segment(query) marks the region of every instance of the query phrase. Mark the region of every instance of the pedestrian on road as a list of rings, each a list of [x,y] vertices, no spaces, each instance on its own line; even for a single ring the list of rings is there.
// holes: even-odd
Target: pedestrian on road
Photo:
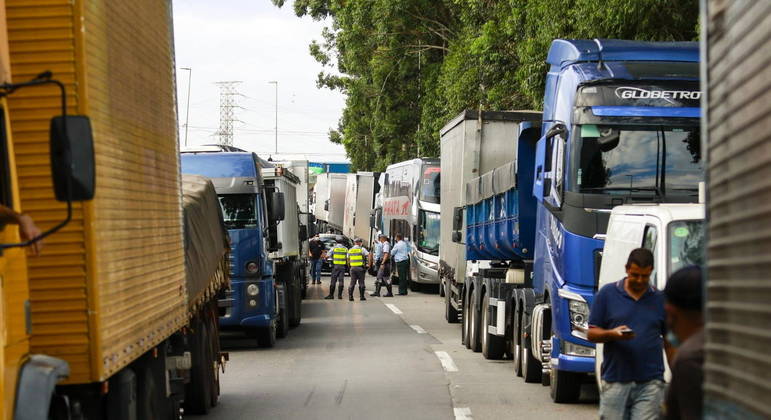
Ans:
[[[364,263],[370,254],[362,245],[363,241],[361,238],[355,238],[353,247],[349,249],[347,255],[351,278],[348,290],[349,301],[354,301],[353,292],[357,282],[359,283],[360,301],[366,300],[365,293],[365,282],[366,270],[365,265],[369,266],[372,262]]]
[[[409,255],[410,247],[401,234],[396,234],[396,239],[397,243],[394,246],[391,252],[393,257],[393,260],[396,264],[397,273],[399,280],[399,295],[407,295],[409,279]]]
[[[342,299],[342,295],[344,287],[344,280],[347,263],[347,257],[348,249],[343,244],[344,239],[340,234],[335,238],[337,242],[333,248],[331,255],[333,264],[332,269],[329,293],[324,299],[334,299],[334,294],[336,287],[336,283],[339,283],[338,295],[338,299]]]
[[[310,275],[312,280],[312,284],[321,284],[321,268],[323,261],[323,255],[325,252],[325,247],[318,234],[316,234],[309,242],[310,271]]]
[[[664,419],[698,420],[702,418],[704,345],[703,291],[702,270],[697,266],[689,266],[681,269],[670,276],[664,291],[668,331],[667,340],[671,346],[676,348],[670,361],[672,376],[665,400]]]
[[[377,263],[379,265],[377,273],[376,285],[376,289],[374,293],[370,294],[370,296],[380,296],[380,291],[382,286],[386,286],[387,294],[382,297],[393,297],[391,279],[391,246],[386,235],[380,234],[378,237],[380,248],[380,256]]]
[[[599,414],[602,420],[623,420],[658,419],[661,410],[664,390],[664,362],[662,353],[665,331],[664,295],[649,283],[654,264],[653,255],[649,249],[639,248],[631,251],[626,264],[626,277],[616,282],[603,286],[595,297],[590,313],[588,335],[589,342],[604,343],[602,379]]]

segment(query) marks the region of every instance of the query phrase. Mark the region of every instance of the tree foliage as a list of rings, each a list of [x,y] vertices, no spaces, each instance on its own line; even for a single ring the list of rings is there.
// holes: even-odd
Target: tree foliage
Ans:
[[[698,0],[304,0],[294,0],[293,7],[296,14],[330,22],[319,39],[310,45],[310,53],[324,68],[317,80],[318,87],[342,91],[346,96],[346,105],[337,130],[330,131],[330,140],[344,145],[354,170],[383,170],[389,164],[418,156],[439,156],[439,130],[450,119],[466,108],[490,110],[519,109],[541,109],[546,70],[545,59],[551,41],[556,38],[611,38],[664,41],[693,40],[697,37]],[[271,0],[280,8],[286,0]]]

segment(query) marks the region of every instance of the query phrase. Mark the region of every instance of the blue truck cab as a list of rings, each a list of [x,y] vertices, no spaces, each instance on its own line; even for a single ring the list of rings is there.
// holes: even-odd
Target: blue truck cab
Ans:
[[[546,80],[542,133],[536,149],[533,194],[536,200],[535,252],[533,271],[533,309],[526,315],[534,360],[543,361],[543,381],[551,384],[552,398],[558,403],[578,400],[584,376],[594,371],[594,345],[586,339],[589,310],[598,285],[603,243],[611,209],[617,205],[644,202],[698,202],[698,184],[703,178],[699,118],[699,48],[696,42],[648,42],[613,40],[558,40],[552,42],[547,59],[549,70]]]
[[[270,347],[275,343],[281,294],[274,278],[274,263],[268,256],[275,245],[268,234],[273,226],[283,219],[283,197],[280,192],[267,195],[261,175],[263,162],[256,154],[247,152],[182,152],[181,157],[182,172],[206,176],[212,180],[219,198],[230,239],[230,268],[231,288],[221,301],[228,302],[220,313],[219,324],[222,329],[242,329],[248,334],[256,336],[259,346]]]

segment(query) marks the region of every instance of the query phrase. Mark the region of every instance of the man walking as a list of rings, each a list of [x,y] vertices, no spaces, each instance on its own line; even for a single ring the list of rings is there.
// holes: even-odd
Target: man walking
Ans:
[[[342,299],[342,295],[344,287],[344,280],[347,262],[347,257],[348,249],[343,244],[343,237],[339,235],[335,238],[337,242],[333,248],[331,255],[333,264],[332,268],[329,295],[324,298],[328,300],[334,298],[334,294],[336,287],[336,283],[339,282],[338,299]]]
[[[670,361],[672,376],[665,400],[665,419],[697,420],[702,418],[703,393],[702,388],[704,376],[703,366],[705,337],[704,332],[702,271],[697,265],[680,269],[669,277],[664,292],[666,299],[665,307],[668,327],[667,341],[678,350]]]
[[[616,420],[658,419],[663,398],[664,384],[663,380],[664,364],[662,352],[665,329],[664,295],[648,283],[654,266],[653,255],[648,249],[639,248],[631,251],[626,264],[626,277],[616,282],[603,286],[595,297],[590,313],[588,340],[597,343],[604,343],[602,370],[602,384],[599,414],[601,419]]]
[[[382,297],[393,297],[391,281],[390,277],[391,273],[391,247],[385,234],[381,234],[378,236],[379,244],[380,256],[376,258],[376,263],[378,267],[375,292],[371,293],[370,296],[380,296],[381,287],[385,285],[387,292],[388,293]]]
[[[393,261],[396,263],[396,267],[399,280],[399,295],[407,295],[407,292],[409,280],[409,253],[410,247],[401,234],[396,234],[396,241],[397,241],[392,250]]]
[[[362,301],[366,300],[365,295],[365,277],[366,273],[365,264],[365,259],[369,256],[369,252],[362,246],[363,239],[359,238],[355,238],[353,247],[349,249],[347,255],[350,268],[350,274],[351,278],[348,291],[349,301],[354,301],[353,292],[357,282],[359,283],[360,299]]]
[[[325,250],[324,246],[317,233],[309,242],[310,271],[310,275],[312,280],[312,284],[321,284],[321,268],[323,260],[323,254]]]

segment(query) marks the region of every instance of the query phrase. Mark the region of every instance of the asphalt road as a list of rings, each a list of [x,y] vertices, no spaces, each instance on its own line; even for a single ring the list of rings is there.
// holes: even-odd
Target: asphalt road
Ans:
[[[230,360],[222,377],[220,404],[207,416],[185,416],[198,419],[416,419],[488,419],[511,418],[563,419],[568,416],[573,420],[597,418],[596,389],[588,384],[583,391],[581,404],[555,405],[549,397],[549,389],[538,384],[526,384],[514,375],[511,361],[487,361],[478,353],[471,352],[460,344],[460,324],[448,324],[444,319],[443,300],[437,294],[417,293],[391,298],[369,298],[366,302],[342,300],[324,301],[329,281],[328,277],[322,277],[323,284],[311,286],[308,299],[303,302],[303,322],[272,349],[257,349],[252,340],[235,333],[223,337],[223,348],[230,353]],[[374,279],[368,277],[367,281],[370,288]]]

